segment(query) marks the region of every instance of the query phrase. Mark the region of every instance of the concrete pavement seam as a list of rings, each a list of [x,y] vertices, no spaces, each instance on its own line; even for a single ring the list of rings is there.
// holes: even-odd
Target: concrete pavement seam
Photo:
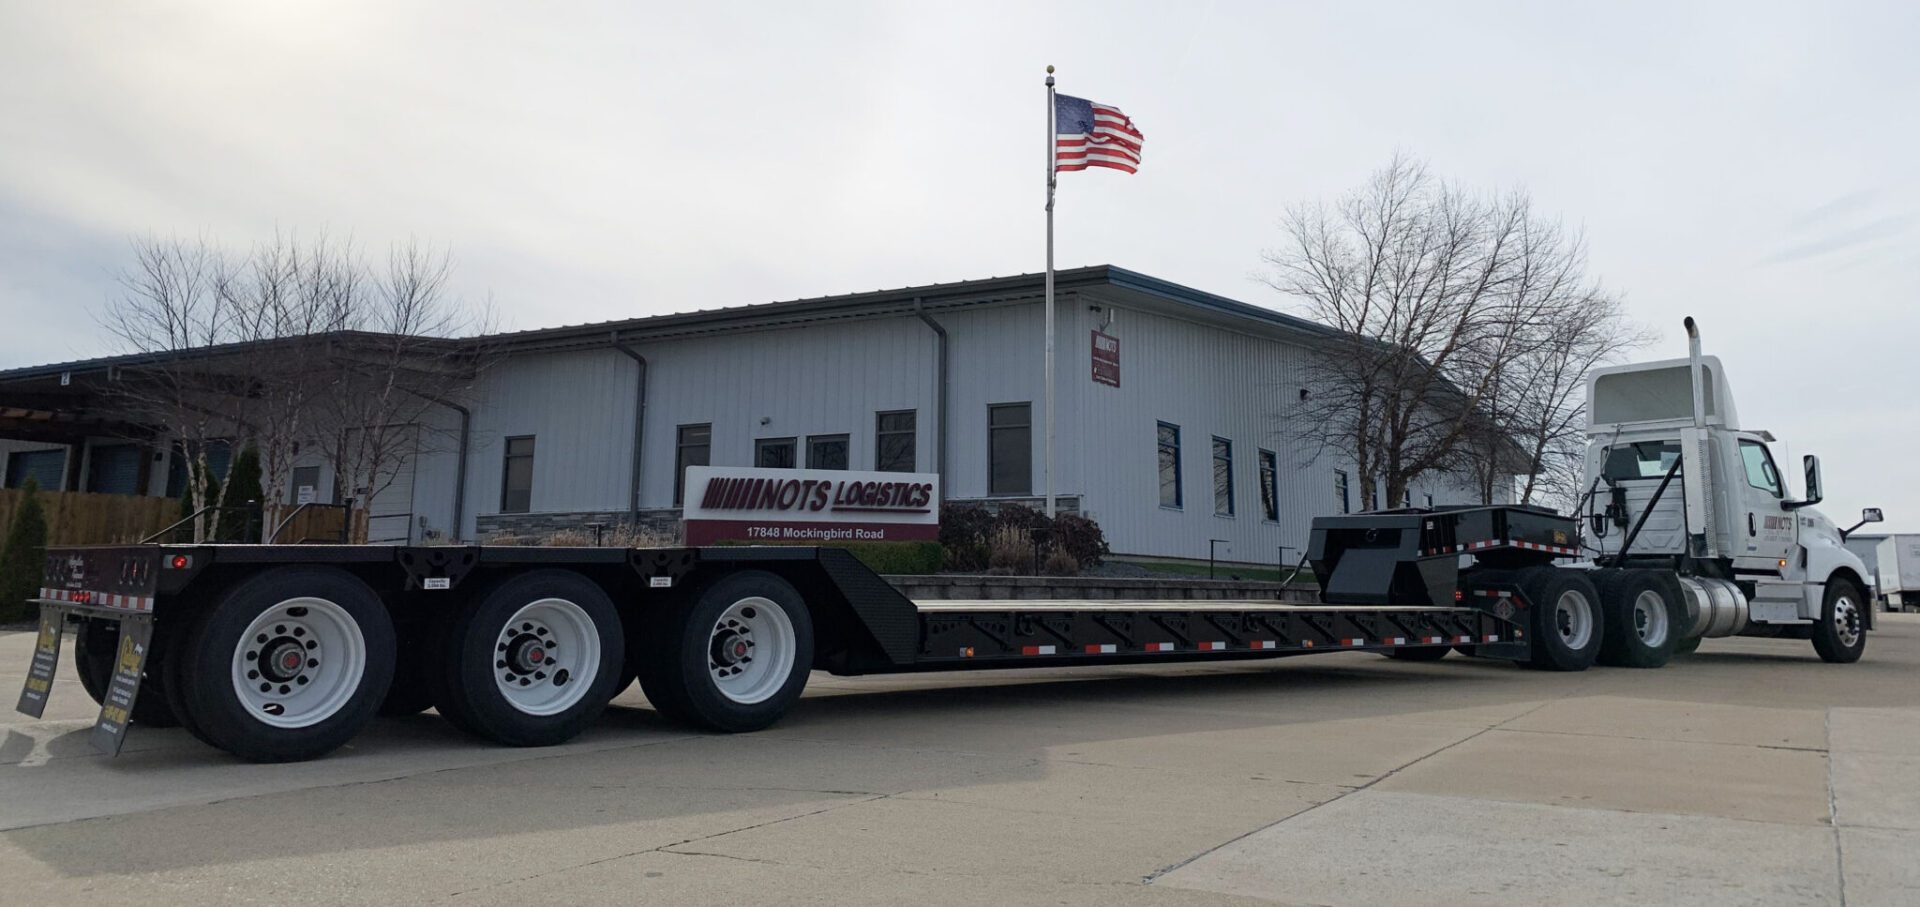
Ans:
[[[1836,880],[1840,907],[1845,907],[1847,893],[1844,851],[1840,826],[1837,813],[1837,793],[1835,785],[1832,731],[1831,727],[1832,709],[1830,706],[1823,714],[1823,728],[1827,737],[1827,778],[1829,809],[1829,822],[1832,829],[1836,867]]]
[[[1156,879],[1234,843],[1372,787],[1419,763],[1502,727],[1506,724],[1520,720],[1564,698],[1560,697],[1544,701],[1521,714],[1487,727],[1419,756],[1376,777],[1359,786],[1344,791],[1336,796],[1298,811],[1206,849],[1176,863],[1159,869],[1143,878],[1143,884],[1152,884]]]

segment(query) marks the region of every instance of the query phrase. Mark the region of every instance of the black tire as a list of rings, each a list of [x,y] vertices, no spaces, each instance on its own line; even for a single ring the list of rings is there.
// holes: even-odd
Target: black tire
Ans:
[[[578,573],[562,570],[541,570],[502,578],[462,609],[446,627],[438,668],[436,703],[454,725],[489,740],[513,746],[550,746],[573,739],[599,717],[623,680],[624,637],[619,614],[604,590]],[[510,697],[499,680],[506,676],[517,682],[516,692]]]
[[[1830,663],[1855,663],[1862,657],[1866,643],[1865,621],[1869,618],[1862,612],[1865,600],[1859,589],[1849,580],[1835,577],[1826,583],[1821,618],[1811,629],[1811,639],[1814,647],[1823,661]]]
[[[103,703],[111,682],[118,653],[120,635],[118,621],[97,618],[79,620],[74,639],[73,660],[82,687],[97,704]],[[148,658],[131,714],[133,725],[160,728],[173,727],[180,723],[168,703],[164,679],[166,662],[157,639]]]
[[[1674,655],[1687,655],[1692,654],[1697,651],[1703,641],[1701,637],[1691,637],[1678,640],[1675,646]]]
[[[391,683],[396,641],[389,615],[374,592],[348,572],[326,567],[283,567],[260,574],[230,587],[200,618],[181,645],[178,677],[184,681],[180,698],[202,738],[237,757],[253,762],[286,762],[317,758],[342,746],[372,719]],[[285,714],[243,699],[234,678],[236,656],[248,652],[263,668],[281,652],[295,657],[303,646],[312,652],[320,637],[297,624],[310,618],[317,623],[336,619],[343,632],[358,633],[359,665],[355,672],[350,641],[338,645],[322,665],[317,659],[287,669],[303,672],[284,679],[297,681],[308,670],[320,671],[312,692],[326,702],[309,723],[279,726],[268,721]],[[286,622],[246,638],[252,623],[270,612],[286,614]],[[296,599],[313,599],[327,607],[295,604]],[[294,683],[280,684],[281,695],[297,689]],[[301,633],[280,630],[290,622]],[[266,646],[255,642],[261,636],[269,637]],[[271,686],[273,676],[260,679]]]
[[[393,681],[376,714],[386,717],[402,717],[418,714],[436,705],[435,687],[431,679],[437,665],[437,650],[430,645],[431,628],[416,626],[399,635]]]
[[[1426,662],[1437,661],[1445,657],[1451,650],[1449,646],[1441,645],[1431,645],[1429,646],[1406,646],[1396,647],[1387,651],[1386,656],[1395,660],[1418,662]]]
[[[1598,591],[1582,571],[1545,566],[1517,570],[1517,579],[1530,611],[1528,628],[1531,638],[1529,665],[1537,669],[1559,671],[1581,671],[1594,664],[1603,638],[1605,622]],[[1560,605],[1563,599],[1570,605],[1564,620]]]
[[[218,744],[208,737],[193,715],[186,694],[189,687],[184,666],[187,662],[186,649],[188,641],[193,638],[205,612],[189,613],[168,644],[162,667],[165,697],[171,711],[181,726],[202,743],[218,748]]]
[[[1594,578],[1604,613],[1605,627],[1597,662],[1603,665],[1638,668],[1657,668],[1665,665],[1674,654],[1679,635],[1687,624],[1686,607],[1678,577],[1669,570],[1596,570]]]
[[[641,672],[644,691],[663,715],[704,728],[729,733],[755,731],[773,724],[802,693],[812,666],[814,637],[810,613],[798,592],[780,576],[762,571],[747,571],[725,576],[706,586],[690,601],[683,602],[662,613],[657,632],[651,635],[648,660]],[[766,631],[770,649],[753,648],[769,659],[776,646],[792,646],[792,661],[782,673],[777,659],[766,676],[767,695],[747,703],[724,691],[714,674],[719,668],[714,653],[723,650],[735,633],[718,622],[737,604],[754,611],[747,619],[775,624]],[[769,605],[779,610],[763,618],[758,611]],[[783,619],[790,632],[777,629]]]

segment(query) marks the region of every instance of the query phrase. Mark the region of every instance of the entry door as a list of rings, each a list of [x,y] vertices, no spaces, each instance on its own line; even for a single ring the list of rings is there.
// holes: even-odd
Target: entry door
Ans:
[[[1746,481],[1743,498],[1745,525],[1735,527],[1737,533],[1745,533],[1744,551],[1734,551],[1735,556],[1753,560],[1747,567],[1779,569],[1779,561],[1789,558],[1796,541],[1797,515],[1784,508],[1785,494],[1781,476],[1765,444],[1757,440],[1743,438],[1738,441],[1741,461]]]

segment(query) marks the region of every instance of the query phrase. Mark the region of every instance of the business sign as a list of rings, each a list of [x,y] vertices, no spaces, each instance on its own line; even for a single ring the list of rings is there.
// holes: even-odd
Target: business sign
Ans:
[[[1120,388],[1120,347],[1118,338],[1093,329],[1091,339],[1091,377],[1094,382]]]
[[[696,466],[687,468],[683,515],[688,545],[705,545],[724,540],[778,542],[815,542],[933,540],[938,538],[939,478],[937,474]]]

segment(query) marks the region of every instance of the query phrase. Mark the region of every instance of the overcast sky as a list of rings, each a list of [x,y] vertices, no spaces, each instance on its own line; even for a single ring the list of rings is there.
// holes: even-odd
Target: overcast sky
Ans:
[[[746,4],[265,3],[5,3],[0,6],[0,368],[105,353],[94,319],[135,234],[205,236],[244,247],[279,228],[349,235],[367,249],[412,236],[453,249],[461,293],[493,296],[507,327],[526,328],[1039,270],[1043,262],[1044,64],[1058,65],[1061,90],[1122,107],[1147,134],[1142,172],[1064,174],[1058,226],[1060,265],[1110,263],[1258,304],[1288,305],[1253,279],[1284,207],[1351,188],[1399,149],[1426,158],[1438,174],[1487,188],[1527,187],[1540,207],[1586,229],[1595,270],[1664,336],[1651,355],[1684,356],[1683,314],[1701,319],[1708,351],[1725,359],[1744,420],[1824,458],[1830,514],[1845,524],[1861,505],[1885,505],[1892,528],[1920,532],[1920,378],[1920,230],[1919,3],[1431,4],[1136,3]]]

